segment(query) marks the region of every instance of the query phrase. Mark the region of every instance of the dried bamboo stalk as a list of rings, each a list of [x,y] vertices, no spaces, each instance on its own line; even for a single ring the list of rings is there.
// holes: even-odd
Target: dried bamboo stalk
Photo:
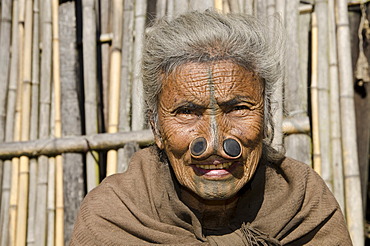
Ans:
[[[18,75],[17,80],[17,98],[15,112],[14,126],[14,130],[13,141],[20,141],[22,136],[21,135],[21,114],[22,110],[23,74],[23,51],[24,29],[24,0],[18,1],[18,11],[19,11],[17,27],[18,29],[18,50],[19,48],[18,59],[19,59],[17,71]],[[18,215],[18,202],[20,166],[20,158],[13,158],[13,165],[17,167],[12,169],[12,183],[11,190],[10,219],[11,223],[10,230],[10,241],[11,245],[18,245],[18,233],[17,229]],[[17,184],[13,186],[17,181]]]
[[[301,75],[300,71],[301,63],[299,59],[300,55],[299,32],[300,27],[299,24],[299,1],[286,1],[286,14],[285,18],[286,32],[287,39],[286,40],[286,47],[290,47],[286,51],[286,64],[285,71],[286,77],[284,85],[284,109],[289,117],[307,116],[307,85],[301,81]],[[311,159],[310,153],[311,151],[310,144],[311,146],[311,141],[310,137],[304,134],[295,134],[284,137],[284,142],[286,150],[286,155],[293,158],[301,161],[305,163],[309,163]]]
[[[84,82],[85,98],[85,128],[88,135],[97,133],[98,128],[97,123],[98,116],[97,113],[97,71],[96,36],[95,7],[94,0],[86,0],[82,1],[83,13],[83,38],[84,42],[83,49]],[[98,181],[96,157],[93,156],[97,153],[88,153],[86,157],[87,179],[87,190],[89,191],[97,185]]]
[[[30,140],[36,140],[38,136],[38,111],[39,103],[38,105],[39,93],[39,58],[40,54],[39,47],[39,0],[34,0],[33,7],[33,26],[32,57],[32,88],[30,124]],[[36,214],[36,203],[37,199],[36,195],[37,185],[37,159],[31,159],[30,162],[29,183],[28,214],[27,237],[27,245],[35,245],[35,230],[36,226],[35,222]]]
[[[165,16],[166,14],[166,10],[167,0],[157,0],[156,9],[156,16],[157,18],[161,18]],[[124,17],[125,19],[125,16]]]
[[[31,91],[32,69],[32,27],[33,11],[32,13],[33,5],[32,0],[26,0],[25,7],[25,16],[23,30],[24,28],[24,40],[28,40],[23,43],[23,67],[22,65],[23,73],[22,96],[21,104],[22,102],[21,111],[21,141],[25,141],[29,140],[30,130],[30,126],[29,122],[31,107]],[[16,234],[16,245],[25,245],[27,236],[27,221],[29,182],[29,159],[25,156],[20,157],[19,177],[18,208]]]
[[[47,194],[47,225],[48,223],[47,232],[47,240],[46,245],[49,246],[54,246],[55,244],[55,169],[56,171],[55,162],[55,158],[49,158],[48,169],[48,179]]]
[[[254,15],[255,14],[254,1],[255,0],[245,0],[244,11],[244,13],[251,15]]]
[[[214,0],[214,8],[222,12],[223,8],[223,0]]]
[[[311,47],[311,51],[312,55],[311,60],[311,83],[310,87],[311,93],[311,106],[312,130],[313,152],[313,167],[315,171],[319,174],[321,174],[321,155],[319,125],[318,93],[317,82],[317,69],[318,51],[317,47],[318,43],[317,31],[317,21],[316,12],[312,13]]]
[[[0,45],[0,82],[0,91],[4,92],[0,96],[0,142],[5,141],[6,123],[6,102],[8,91],[11,92],[8,88],[10,85],[9,71],[10,57],[10,42],[11,38],[12,4],[13,2],[9,0],[2,1],[1,16]],[[0,176],[1,174],[0,183],[1,188],[0,195],[0,233],[2,236],[0,239],[0,245],[7,245],[8,235],[9,207],[11,176],[11,161],[5,161],[0,164]],[[13,9],[17,9],[15,6]]]
[[[283,145],[283,132],[282,128],[283,116],[283,90],[284,86],[283,82],[285,81],[286,72],[284,68],[285,61],[285,57],[282,57],[279,65],[283,69],[282,75],[283,76],[276,81],[276,87],[273,93],[272,97],[271,106],[271,111],[275,113],[273,113],[273,121],[275,125],[274,128],[274,138],[272,144],[273,147],[278,150],[283,150],[284,146]],[[276,2],[275,8],[275,12],[279,13],[280,9],[285,9],[285,2],[282,2],[279,6]],[[276,19],[274,25],[280,25]],[[269,5],[273,4],[269,0]],[[275,27],[270,26],[271,30]]]
[[[133,54],[133,43],[134,13],[134,0],[125,0],[124,3],[123,26],[122,48],[123,56],[122,54],[121,69],[120,103],[119,122],[119,132],[126,132],[131,130],[131,101],[132,79],[132,74],[133,66],[132,62]],[[123,147],[118,150],[118,170],[124,170],[127,168],[124,163],[127,163],[127,155],[125,155]],[[160,7],[164,17],[166,9],[166,1],[162,1],[162,6],[158,6],[159,2],[157,2],[157,12]]]
[[[230,0],[228,1],[230,5],[229,10],[230,8],[230,12],[238,13],[242,12],[242,9],[241,4],[239,0]]]
[[[23,142],[14,142],[0,143],[0,159],[10,158],[16,156],[32,156],[47,155],[52,156],[63,153],[69,153],[85,152],[93,150],[102,150],[122,148],[127,142],[137,142],[142,146],[148,145],[153,143],[153,136],[151,130],[144,130],[140,131],[122,132],[113,134],[105,133],[88,136],[80,136],[60,138],[50,139],[41,139],[33,141]]]
[[[319,100],[318,104],[319,116],[319,133],[321,153],[330,153],[331,149],[330,142],[330,126],[329,94],[329,76],[328,43],[328,21],[327,14],[328,16],[327,0],[322,0],[320,1],[316,1],[315,10],[317,16],[317,20],[318,36],[318,54],[319,54],[317,62],[317,78],[318,96]],[[323,154],[321,157],[321,175],[324,180],[330,189],[332,190],[332,183],[333,185],[331,162],[329,154]]]
[[[59,47],[59,15],[58,11],[59,7],[59,0],[52,0],[52,20],[53,52],[53,74],[54,96],[54,136],[59,139],[62,135],[61,116],[61,94],[60,87],[61,89],[60,78],[60,70]],[[55,201],[56,205],[55,224],[55,245],[60,246],[64,245],[64,216],[63,193],[63,170],[62,155],[55,156],[56,179],[55,177],[56,195]]]
[[[118,131],[119,117],[120,93],[121,69],[121,61],[122,39],[122,29],[123,25],[122,21],[123,7],[123,0],[113,0],[113,23],[112,27],[113,31],[113,37],[111,50],[110,65],[110,76],[109,97],[110,101],[109,106],[109,118],[108,133],[114,133]],[[107,176],[113,174],[117,172],[117,150],[109,150],[107,156]]]
[[[342,210],[345,211],[344,189],[343,178],[343,172],[342,149],[341,144],[340,121],[339,89],[338,67],[337,52],[336,36],[335,21],[334,4],[334,0],[328,0],[329,39],[329,60],[330,68],[329,66],[330,76],[330,115],[331,143],[331,158],[333,173],[333,192]]]
[[[0,87],[0,91],[4,93],[0,93],[0,141],[4,141],[5,137],[5,134],[6,100],[8,86],[9,80],[8,82],[9,72],[10,49],[11,29],[11,18],[12,0],[3,0],[2,3],[1,13],[0,34],[0,82],[1,80]]]
[[[2,236],[0,239],[0,245],[10,245],[10,243],[8,243],[9,229],[10,223],[9,211],[10,199],[11,181],[11,177],[12,161],[8,160],[7,160],[3,162],[3,169],[5,174],[11,174],[9,175],[4,175],[3,179],[2,192],[1,202],[0,207],[1,205],[0,228],[0,233]]]
[[[144,116],[144,105],[143,90],[143,86],[140,74],[140,67],[142,54],[144,33],[145,31],[146,9],[147,4],[145,0],[137,0],[135,6],[135,33],[134,50],[133,65],[134,63],[133,72],[134,76],[133,78],[132,95],[134,95],[132,98],[132,124],[131,126],[132,130],[140,130],[144,129],[144,123],[145,125]]]
[[[356,132],[353,91],[353,74],[351,60],[351,53],[350,36],[347,6],[347,0],[339,0],[334,3],[336,3],[336,17],[338,60],[340,88],[341,130],[342,136],[343,157],[345,181],[346,207],[346,215],[349,231],[354,245],[364,245],[364,233],[362,199],[357,150],[357,145],[355,132]]]
[[[42,48],[40,72],[39,105],[39,131],[38,133],[39,139],[48,139],[50,136],[50,119],[51,97],[51,75],[52,37],[51,0],[41,1],[40,9],[42,26],[41,31],[41,38]],[[54,224],[49,224],[47,228],[47,213],[48,181],[48,170],[49,162],[47,157],[42,156],[38,158],[39,165],[38,163],[37,194],[37,202],[35,224],[37,225],[35,228],[35,245],[39,245],[41,246],[45,245],[45,241],[47,230],[51,229],[54,230]]]
[[[12,168],[11,189],[10,199],[9,218],[9,232],[8,245],[12,246],[17,244],[16,243],[16,229],[17,215],[18,199],[18,195],[19,167],[19,158],[13,158],[12,161]]]

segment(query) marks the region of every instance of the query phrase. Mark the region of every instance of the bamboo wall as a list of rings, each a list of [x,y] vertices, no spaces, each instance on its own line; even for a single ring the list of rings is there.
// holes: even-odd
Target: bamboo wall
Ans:
[[[287,48],[286,56],[279,65],[284,71],[284,76],[277,84],[272,106],[276,123],[274,146],[287,154],[312,166],[323,178],[336,197],[345,214],[354,245],[364,245],[364,224],[367,198],[370,104],[368,93],[370,49],[366,45],[370,39],[370,30],[366,28],[366,12],[370,14],[369,5],[343,0],[298,1],[270,0],[82,0],[68,1],[46,0],[2,0],[0,8],[0,202],[0,245],[63,245],[68,243],[79,205],[85,194],[93,188],[107,175],[126,170],[128,161],[133,152],[153,142],[152,136],[145,119],[140,64],[144,32],[149,23],[156,18],[166,16],[172,18],[184,11],[216,8],[223,12],[238,12],[255,15],[262,19],[269,19],[272,26],[278,21],[286,26]],[[281,16],[281,20],[270,17],[277,13]]]

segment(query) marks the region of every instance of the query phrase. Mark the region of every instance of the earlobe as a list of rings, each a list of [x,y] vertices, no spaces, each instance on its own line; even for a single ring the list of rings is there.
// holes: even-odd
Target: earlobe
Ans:
[[[152,112],[149,113],[150,118],[149,123],[150,121],[151,128],[154,136],[154,140],[158,148],[162,150],[164,149],[164,146],[162,138],[156,123],[155,122],[154,117]]]

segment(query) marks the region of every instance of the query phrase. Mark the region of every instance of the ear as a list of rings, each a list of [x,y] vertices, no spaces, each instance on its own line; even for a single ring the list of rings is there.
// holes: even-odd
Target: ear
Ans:
[[[152,111],[150,111],[148,112],[149,116],[149,120],[154,137],[154,140],[158,148],[162,150],[164,149],[164,146],[160,131],[159,132],[158,123],[157,125],[158,121],[159,120],[155,120],[155,116],[154,116]]]

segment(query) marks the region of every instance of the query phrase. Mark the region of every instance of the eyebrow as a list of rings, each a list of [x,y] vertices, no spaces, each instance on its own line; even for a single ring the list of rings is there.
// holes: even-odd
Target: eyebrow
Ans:
[[[250,104],[251,99],[250,97],[244,96],[238,96],[230,100],[220,103],[219,106],[224,107],[233,106],[239,104],[241,102],[249,102]]]
[[[175,112],[180,109],[190,109],[192,110],[205,109],[205,107],[201,105],[194,103],[190,101],[186,101],[182,102],[172,111]]]

